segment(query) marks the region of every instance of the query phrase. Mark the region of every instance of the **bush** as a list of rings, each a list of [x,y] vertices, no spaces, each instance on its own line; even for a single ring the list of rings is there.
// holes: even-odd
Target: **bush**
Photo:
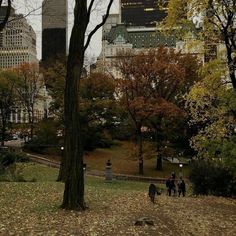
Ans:
[[[22,175],[22,168],[16,168],[16,162],[28,162],[29,160],[29,158],[23,154],[11,152],[0,152],[0,181],[9,181],[20,182],[24,182],[25,180]]]
[[[0,165],[3,169],[4,168],[11,165],[12,164],[16,162],[28,162],[29,160],[30,159],[26,156],[22,154],[13,152],[0,152]]]
[[[199,161],[194,161],[191,165],[189,178],[193,185],[193,192],[198,195],[200,194],[204,195],[213,194],[211,195],[222,196],[231,197],[236,195],[236,179],[232,171],[221,164],[209,161],[203,160],[197,160]]]
[[[37,142],[39,141],[34,139],[26,143],[25,144],[23,148],[24,151],[28,151],[41,154],[45,154],[58,155],[60,154],[60,147],[56,145],[50,145],[39,143]]]
[[[23,166],[16,165],[16,163],[12,164],[6,168],[4,175],[1,177],[1,181],[8,182],[26,182],[25,177],[24,179],[23,172],[24,166],[22,165]]]

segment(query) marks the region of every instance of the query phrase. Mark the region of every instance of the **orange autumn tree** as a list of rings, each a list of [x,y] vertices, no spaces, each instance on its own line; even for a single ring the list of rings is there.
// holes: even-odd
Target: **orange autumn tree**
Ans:
[[[15,68],[15,72],[17,76],[16,79],[16,86],[15,86],[19,101],[27,113],[28,117],[28,121],[30,126],[30,136],[31,140],[33,138],[34,130],[34,125],[36,120],[35,113],[35,107],[37,103],[41,97],[40,95],[40,91],[44,85],[43,78],[39,73],[38,68],[36,64],[25,63],[18,66],[20,67]]]
[[[168,140],[163,140],[163,134],[165,131],[163,125],[166,121],[173,123],[173,127],[176,122],[187,118],[186,115],[187,115],[184,108],[185,98],[186,93],[188,93],[191,87],[199,78],[198,71],[200,67],[200,63],[196,57],[190,54],[181,54],[181,52],[177,52],[173,49],[169,49],[162,47],[157,50],[155,61],[155,73],[157,76],[153,77],[152,83],[156,86],[153,86],[154,90],[153,96],[158,100],[161,101],[161,112],[154,114],[149,121],[155,131],[156,140],[157,144],[157,153],[156,170],[162,170],[162,154],[161,148],[166,141],[168,144]]]
[[[171,49],[161,47],[158,49],[154,49],[146,51],[142,51],[136,54],[130,51],[124,53],[120,53],[116,66],[121,73],[121,77],[118,88],[121,102],[128,112],[135,126],[137,138],[137,142],[139,166],[139,174],[143,174],[143,165],[142,134],[141,129],[143,125],[149,121],[156,126],[156,120],[160,117],[172,117],[183,116],[184,113],[174,100],[178,98],[178,91],[184,92],[186,89],[186,74],[187,68],[184,68],[183,63],[183,56],[180,52],[178,53]],[[159,131],[159,127],[157,125],[154,129]]]

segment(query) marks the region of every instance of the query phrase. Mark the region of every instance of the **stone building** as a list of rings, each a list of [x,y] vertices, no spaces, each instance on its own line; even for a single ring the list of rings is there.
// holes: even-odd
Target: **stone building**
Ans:
[[[119,77],[119,73],[114,65],[117,57],[119,53],[124,52],[128,50],[132,50],[136,52],[143,50],[148,50],[153,48],[157,48],[161,46],[166,46],[174,48],[176,47],[176,40],[174,36],[165,36],[159,31],[158,31],[156,27],[134,26],[128,26],[124,24],[117,24],[111,26],[110,31],[106,30],[103,30],[102,46],[102,50],[97,62],[97,70],[109,73],[115,78]],[[112,18],[116,17],[111,15],[110,17]],[[105,29],[107,29],[106,26],[105,24]]]
[[[0,34],[0,68],[3,70],[10,70],[19,66],[25,63],[31,64],[38,75],[39,65],[37,57],[36,44],[36,36],[35,32],[32,27],[28,24],[27,20],[20,14],[16,14],[14,8],[12,8],[10,16],[9,21],[4,29]],[[48,115],[49,105],[51,99],[47,92],[46,87],[39,85],[43,88],[40,89],[40,97],[35,105],[35,120],[38,121],[44,117]],[[10,113],[9,121],[13,123],[28,123],[28,117],[27,113],[20,102],[17,102],[12,110],[11,115]],[[0,21],[3,19],[6,13],[6,7],[1,7],[0,14]]]
[[[32,27],[28,23],[26,19],[20,14],[15,14],[15,10],[12,8],[11,14],[9,20],[9,21],[4,29],[0,34],[0,68],[5,69],[9,68],[16,67],[25,62],[30,63],[38,63],[37,57],[36,46],[36,35]],[[4,14],[4,9],[0,13],[0,21]]]

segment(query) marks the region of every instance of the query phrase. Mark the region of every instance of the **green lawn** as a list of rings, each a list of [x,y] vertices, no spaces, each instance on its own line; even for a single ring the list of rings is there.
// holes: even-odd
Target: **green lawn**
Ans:
[[[112,163],[112,168],[114,173],[123,174],[134,175],[138,175],[138,161],[135,157],[134,152],[135,154],[135,147],[133,143],[125,141],[123,142],[118,142],[110,148],[103,149],[99,148],[91,152],[85,152],[84,161],[87,165],[87,170],[93,170],[104,171],[107,160],[110,159]],[[173,170],[178,177],[180,170],[178,164],[174,164],[164,161],[163,162],[163,171],[155,171],[156,157],[155,152],[150,146],[150,144],[146,143],[144,145],[144,176],[168,178]],[[183,170],[184,177],[188,177],[189,171],[188,165],[184,165]],[[47,155],[43,155],[44,157],[49,158],[55,161],[60,159],[60,157],[51,155],[51,156]]]
[[[97,149],[92,152],[87,152],[85,156],[85,162],[87,163],[88,169],[94,170],[98,170],[102,171],[105,169],[105,165],[108,159],[110,159],[112,163],[113,172],[116,173],[126,174],[133,175],[138,175],[138,160],[134,156],[135,148],[133,144],[129,142],[120,142],[120,145],[115,145],[108,149]],[[166,178],[170,176],[171,172],[175,172],[178,177],[180,170],[178,164],[174,164],[164,161],[163,162],[163,171],[155,171],[156,158],[155,153],[146,147],[144,157],[144,176],[161,177]],[[188,177],[189,173],[189,169],[187,165],[184,165],[183,170],[184,177]]]
[[[187,196],[186,198],[168,197],[164,193],[156,199],[156,204],[151,203],[147,195],[148,184],[144,183],[123,181],[114,181],[111,183],[105,183],[103,178],[85,177],[85,198],[88,209],[84,212],[80,212],[66,211],[59,208],[62,201],[63,193],[63,183],[54,182],[58,174],[56,169],[50,168],[36,164],[26,164],[21,170],[22,175],[29,180],[34,179],[38,182],[0,182],[0,235],[87,235],[121,235],[213,235],[236,235],[236,230],[235,226],[236,218],[236,201],[231,199],[212,197],[195,197]],[[135,219],[146,216],[154,220],[154,226],[134,226]]]

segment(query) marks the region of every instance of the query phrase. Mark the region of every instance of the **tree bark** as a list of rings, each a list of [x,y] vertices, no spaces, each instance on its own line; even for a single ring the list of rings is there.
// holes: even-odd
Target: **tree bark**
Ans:
[[[31,109],[31,113],[30,128],[30,139],[33,140],[34,130],[34,121],[35,119],[34,114],[35,116],[34,111],[34,106],[32,105]]]
[[[83,159],[83,150],[80,133],[79,104],[79,87],[84,61],[84,53],[90,42],[91,38],[102,25],[104,25],[109,13],[113,0],[109,0],[106,13],[101,23],[95,26],[95,27],[89,34],[85,44],[85,34],[89,22],[94,0],[91,0],[88,9],[87,6],[87,0],[75,0],[74,15],[74,21],[70,40],[69,53],[67,63],[66,83],[64,97],[64,110],[65,124],[64,147],[64,154],[61,167],[61,176],[59,176],[65,183],[63,202],[61,207],[65,209],[78,210],[85,210],[84,193],[84,182]]]
[[[61,176],[65,183],[64,195],[63,199],[62,208],[66,209],[81,210],[85,210],[84,193],[84,184],[83,161],[83,151],[80,134],[79,113],[79,80],[80,80],[83,67],[84,57],[84,40],[86,29],[88,24],[87,5],[87,0],[79,0],[81,1],[76,1],[74,11],[74,23],[70,39],[69,54],[67,64],[67,69],[65,93],[65,127],[64,152],[65,152]]]
[[[1,119],[2,123],[1,132],[1,146],[4,146],[5,145],[6,131],[6,121],[5,117],[6,119],[5,114],[2,108],[1,110]]]
[[[155,130],[155,136],[157,148],[157,154],[156,165],[155,169],[157,170],[161,170],[163,169],[162,164],[162,156],[160,148],[162,144],[161,134],[160,136],[159,134],[161,131],[161,126],[162,118],[161,116],[158,118],[160,119],[155,122],[151,122],[152,125]]]
[[[138,153],[139,169],[139,174],[142,175],[144,174],[143,156],[143,145],[142,138],[141,125],[138,125],[137,130],[137,137]]]
[[[232,54],[234,51],[230,45],[229,39],[226,34],[225,36],[224,34],[224,39],[226,47],[227,53],[227,63],[229,71],[229,76],[232,83],[233,88],[236,89],[236,77],[235,73],[236,67],[236,59],[234,58],[232,58]]]
[[[160,152],[158,153],[157,154],[156,168],[156,170],[162,170],[163,169],[162,164],[162,156]]]

